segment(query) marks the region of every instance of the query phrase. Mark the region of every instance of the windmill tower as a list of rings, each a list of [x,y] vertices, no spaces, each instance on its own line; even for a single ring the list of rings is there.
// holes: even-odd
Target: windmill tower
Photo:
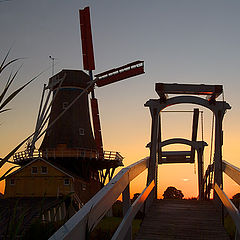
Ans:
[[[84,93],[78,101],[68,110],[67,114],[64,114],[52,127],[46,134],[41,145],[40,150],[42,151],[54,149],[61,151],[61,149],[66,148],[77,149],[75,150],[83,149],[89,149],[96,150],[96,146],[92,131],[90,119],[88,97],[88,93]],[[55,98],[52,107],[50,115],[49,124],[51,124],[62,111],[66,109],[69,104],[80,94],[87,85],[89,81],[89,76],[82,71],[78,70],[62,70],[62,71],[49,79],[49,88],[52,92],[53,98]],[[89,157],[92,153],[87,153],[87,150],[86,152]],[[60,154],[57,151],[56,154]],[[91,156],[95,158],[95,155]],[[61,86],[58,85],[61,83]],[[58,88],[59,92],[57,93]]]
[[[62,71],[50,78],[49,81],[48,87],[52,93],[53,99],[48,126],[49,125],[53,125],[46,133],[39,149],[43,157],[48,159],[70,170],[77,169],[77,174],[84,178],[89,178],[91,165],[86,160],[90,161],[97,158],[97,149],[91,126],[89,110],[88,93],[86,92],[82,94],[81,98],[78,99],[59,120],[52,124],[55,120],[69,105],[80,94],[81,94],[86,87],[89,81],[89,76],[81,70],[62,70]],[[96,170],[92,169],[91,171],[96,175]]]

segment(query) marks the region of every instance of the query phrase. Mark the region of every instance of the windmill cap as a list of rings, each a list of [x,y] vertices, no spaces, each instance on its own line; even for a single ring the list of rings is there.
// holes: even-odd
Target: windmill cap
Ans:
[[[51,77],[49,80],[48,89],[49,87],[52,91],[53,90],[61,84],[61,87],[67,87],[86,88],[90,79],[88,74],[81,70],[73,70],[63,69],[63,70]]]

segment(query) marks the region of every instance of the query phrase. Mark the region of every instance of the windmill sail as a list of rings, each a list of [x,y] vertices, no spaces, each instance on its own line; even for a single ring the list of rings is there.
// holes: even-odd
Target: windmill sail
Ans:
[[[103,158],[104,153],[103,150],[103,146],[101,130],[101,126],[100,122],[98,106],[98,102],[96,98],[92,98],[91,100],[92,118],[93,118],[94,132],[95,139],[97,150],[98,148],[99,158]]]
[[[129,78],[134,76],[139,75],[144,73],[144,62],[142,61],[137,61],[133,62],[123,66],[109,70],[99,74],[95,75],[95,77],[99,79],[96,84],[99,87],[101,87],[115,82]]]
[[[94,53],[93,49],[92,36],[91,30],[90,13],[89,7],[87,7],[82,10],[79,10],[80,20],[80,28],[81,34],[82,50],[83,60],[84,70],[95,70]]]
[[[91,27],[90,10],[88,6],[82,10],[79,10],[80,20],[80,25],[82,48],[82,52],[84,69],[89,71],[90,81],[93,81],[93,70],[95,70],[94,54],[92,36]],[[138,75],[144,73],[144,61],[136,61],[129,64],[95,75],[96,79],[96,84],[98,87],[107,85],[118,81]],[[98,107],[98,101],[96,97],[95,98],[94,87],[91,91],[91,97],[92,119],[94,132],[94,136],[97,149],[98,153],[100,159],[104,158],[103,143],[102,139],[100,119]]]

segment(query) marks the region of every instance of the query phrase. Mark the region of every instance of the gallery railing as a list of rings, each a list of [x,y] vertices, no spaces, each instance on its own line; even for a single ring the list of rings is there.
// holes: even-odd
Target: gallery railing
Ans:
[[[32,153],[31,151],[27,149],[27,150],[15,153],[13,156],[13,161],[18,164],[19,162],[40,157],[48,158],[67,157],[73,157],[82,158],[86,157],[91,158],[99,158],[98,153],[96,150],[90,149],[53,149],[39,150],[35,149]],[[114,161],[122,162],[123,158],[119,152],[111,151],[104,151],[104,153],[103,160]]]

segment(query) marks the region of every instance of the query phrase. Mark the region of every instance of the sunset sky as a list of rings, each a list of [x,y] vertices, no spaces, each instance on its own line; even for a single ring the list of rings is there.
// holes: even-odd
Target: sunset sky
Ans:
[[[51,75],[51,66],[50,55],[56,58],[55,73],[65,69],[82,69],[82,63],[78,9],[90,6],[96,69],[94,74],[138,60],[145,60],[145,74],[101,88],[96,88],[96,95],[99,100],[104,145],[104,149],[118,151],[125,157],[124,162],[126,166],[150,154],[145,146],[150,140],[150,126],[151,121],[149,111],[143,104],[150,98],[159,98],[154,90],[156,82],[176,83],[224,84],[224,95],[219,97],[219,100],[225,99],[233,108],[226,113],[223,126],[224,134],[223,159],[239,167],[240,103],[240,1],[232,0],[126,0],[113,1],[109,0],[94,1],[82,0],[43,0],[39,1],[27,0],[13,0],[9,1],[0,1],[0,27],[1,31],[0,44],[1,48],[0,59],[3,59],[8,49],[12,48],[10,58],[26,58],[15,65],[15,69],[23,64],[13,90],[43,70],[49,69],[15,99],[9,106],[12,110],[0,115],[0,157],[3,157],[23,139],[33,132],[36,120],[43,85]],[[197,177],[194,164],[159,165],[159,198],[168,186],[174,186],[182,191],[185,197],[197,196]],[[175,137],[191,138],[192,113],[162,113],[163,139]],[[204,159],[205,167],[209,164],[212,115],[208,110],[200,108],[203,112],[203,126],[204,134],[203,139],[209,145],[206,149]],[[146,172],[131,184],[132,194],[141,191],[146,183]],[[240,191],[239,187],[226,177],[224,188],[229,197]],[[171,107],[165,110],[192,110],[195,106],[183,105],[176,107]],[[201,120],[200,122],[198,140],[202,140]],[[1,77],[0,86],[4,87],[5,79]],[[0,191],[3,191],[3,183],[0,183]],[[7,71],[4,76],[9,76]],[[5,170],[10,166],[6,165]]]

